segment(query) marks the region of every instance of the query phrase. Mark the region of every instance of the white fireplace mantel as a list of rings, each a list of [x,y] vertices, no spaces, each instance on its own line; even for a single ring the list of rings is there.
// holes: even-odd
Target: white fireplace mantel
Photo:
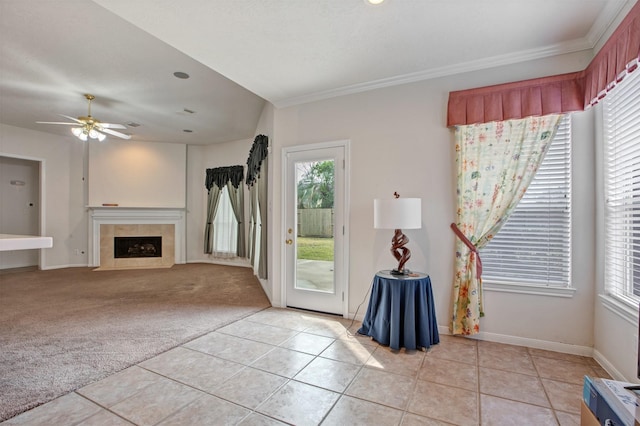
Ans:
[[[120,207],[88,206],[89,214],[89,232],[88,251],[90,266],[95,267],[100,267],[100,225],[105,224],[125,225],[136,224],[173,224],[175,228],[175,264],[186,264],[185,212],[185,208],[125,207]]]

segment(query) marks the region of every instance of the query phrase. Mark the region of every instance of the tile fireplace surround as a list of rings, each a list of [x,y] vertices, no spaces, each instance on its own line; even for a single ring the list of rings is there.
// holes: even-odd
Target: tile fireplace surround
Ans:
[[[133,269],[169,267],[176,263],[185,263],[185,218],[184,209],[168,208],[139,208],[117,207],[90,207],[89,254],[90,266],[105,270],[110,269]],[[136,258],[114,258],[114,237],[121,236],[162,236],[162,257]]]

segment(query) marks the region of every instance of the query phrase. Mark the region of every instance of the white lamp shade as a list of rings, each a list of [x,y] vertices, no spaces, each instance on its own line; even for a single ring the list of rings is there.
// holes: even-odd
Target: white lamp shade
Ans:
[[[374,229],[417,229],[421,228],[421,198],[395,198],[393,199],[374,199]]]

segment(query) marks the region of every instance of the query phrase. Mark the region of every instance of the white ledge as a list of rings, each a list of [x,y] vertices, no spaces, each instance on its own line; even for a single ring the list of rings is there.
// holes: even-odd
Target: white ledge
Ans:
[[[0,234],[0,251],[23,250],[31,249],[50,248],[53,246],[53,241],[52,237],[23,235],[5,234]]]
[[[630,303],[632,302],[606,294],[600,294],[598,295],[603,306],[612,312],[628,322],[633,326],[637,326],[638,322],[638,309],[634,306]]]
[[[483,291],[491,291],[511,293],[527,294],[569,298],[573,296],[577,289],[573,287],[560,287],[529,284],[498,282],[483,282],[482,285]]]

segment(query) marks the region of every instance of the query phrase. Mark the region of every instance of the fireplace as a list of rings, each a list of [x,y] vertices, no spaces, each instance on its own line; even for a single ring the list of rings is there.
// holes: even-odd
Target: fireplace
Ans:
[[[124,237],[114,236],[114,258],[137,258],[162,257],[162,236],[140,236]]]
[[[186,262],[185,229],[185,209],[173,208],[139,208],[117,207],[90,207],[91,231],[89,235],[89,252],[90,266],[94,266],[101,270],[126,269],[168,268],[177,263],[182,264]],[[161,249],[161,257],[149,257],[146,252],[144,257],[130,257],[118,258],[114,257],[115,249],[115,237],[162,237],[160,248],[156,247],[156,253]]]

